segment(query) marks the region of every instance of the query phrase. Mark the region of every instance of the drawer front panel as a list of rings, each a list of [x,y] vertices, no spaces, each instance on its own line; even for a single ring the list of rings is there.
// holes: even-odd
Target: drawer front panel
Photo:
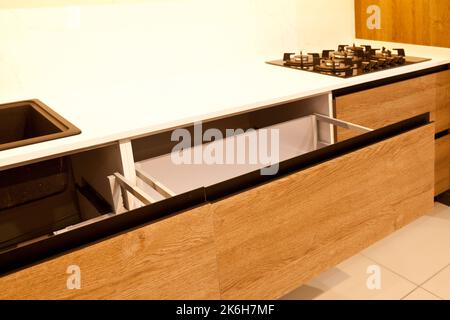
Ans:
[[[214,238],[209,204],[106,240],[12,274],[0,278],[0,299],[219,299]],[[81,289],[69,290],[66,285],[70,275],[66,273],[68,266],[79,266],[81,273]]]
[[[435,181],[435,195],[438,195],[444,192],[450,188],[450,134],[436,140],[436,146]]]
[[[335,112],[337,118],[371,128],[376,129],[404,120],[423,113],[430,112],[432,120],[435,120],[435,114],[437,102],[437,91],[436,84],[437,74],[433,74],[391,84],[346,95],[335,98]],[[337,140],[340,141],[353,137],[354,133],[339,129],[337,131]]]
[[[445,130],[450,129],[450,70],[442,72],[436,74],[437,97],[436,110],[436,132],[440,132]]]
[[[247,191],[213,203],[212,208],[217,247],[219,280],[222,299],[272,299],[280,297],[301,285],[316,275],[337,264],[432,209],[433,205],[434,147],[434,125],[430,124],[296,173]]]

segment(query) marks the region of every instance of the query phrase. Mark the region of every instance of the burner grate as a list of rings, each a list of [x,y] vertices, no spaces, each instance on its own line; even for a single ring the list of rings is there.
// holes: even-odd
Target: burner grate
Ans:
[[[346,78],[397,67],[405,65],[430,60],[422,58],[414,58],[413,61],[408,61],[405,50],[400,48],[389,50],[384,47],[380,49],[374,48],[369,45],[356,46],[354,43],[352,46],[346,45],[339,45],[337,50],[323,50],[322,54],[316,53],[310,53],[304,54],[301,50],[298,55],[294,53],[284,53],[282,61],[273,61],[269,63],[286,67]]]

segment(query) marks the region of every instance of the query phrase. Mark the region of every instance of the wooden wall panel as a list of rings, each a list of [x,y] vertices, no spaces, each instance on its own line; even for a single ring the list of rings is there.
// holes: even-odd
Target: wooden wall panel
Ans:
[[[398,42],[425,45],[445,47],[450,47],[450,0],[355,0],[355,12],[356,34],[356,38],[375,40]],[[368,30],[366,22],[369,16],[366,9],[371,5],[378,5],[381,9],[381,30]]]

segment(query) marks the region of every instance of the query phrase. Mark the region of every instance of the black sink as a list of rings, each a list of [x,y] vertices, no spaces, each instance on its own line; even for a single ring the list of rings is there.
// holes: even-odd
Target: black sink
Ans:
[[[79,134],[82,132],[79,129],[37,99],[17,102],[4,104],[0,104],[0,151],[37,143],[61,138]]]

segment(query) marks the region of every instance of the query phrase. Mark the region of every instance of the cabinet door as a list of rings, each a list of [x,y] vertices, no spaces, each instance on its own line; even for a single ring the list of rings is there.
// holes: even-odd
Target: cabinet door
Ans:
[[[206,205],[125,233],[0,278],[0,298],[5,299],[219,299],[216,260],[210,206]],[[67,273],[69,266],[79,266],[81,289],[69,290],[66,283],[76,279]],[[72,273],[76,276],[76,269],[69,269]]]
[[[339,263],[427,212],[433,208],[434,172],[434,125],[430,124],[366,147],[263,185],[218,201],[212,204],[218,259],[218,269],[221,297],[225,299],[273,299],[283,296],[318,274]]]
[[[450,70],[442,72],[436,74],[436,89],[437,87],[436,98],[436,132],[440,132],[445,130],[450,129]]]
[[[435,114],[437,102],[437,88],[436,84],[437,74],[433,74],[391,84],[346,95],[335,98],[335,112],[338,119],[358,124],[369,128],[376,129],[404,120],[423,113],[430,112],[432,120],[435,120]],[[355,135],[347,130],[337,129],[337,141],[342,141]]]
[[[436,148],[435,178],[435,195],[438,195],[444,192],[450,188],[450,134],[436,140]]]

